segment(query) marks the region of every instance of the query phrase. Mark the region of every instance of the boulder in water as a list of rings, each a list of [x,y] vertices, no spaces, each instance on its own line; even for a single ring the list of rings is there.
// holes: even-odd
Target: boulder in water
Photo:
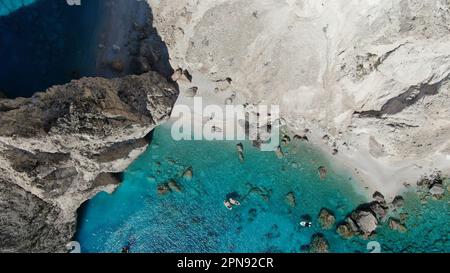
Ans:
[[[182,192],[182,187],[174,180],[170,180],[167,184],[171,191],[178,192]]]
[[[324,180],[325,179],[327,175],[327,171],[326,167],[322,166],[321,165],[318,169],[319,176],[321,180]]]
[[[323,229],[331,229],[334,225],[336,221],[336,219],[335,217],[328,209],[324,208],[320,211],[318,219],[320,224]]]
[[[125,68],[123,62],[119,60],[115,60],[110,63],[110,65],[111,69],[116,72],[118,73],[122,73],[123,72]]]
[[[162,183],[157,186],[157,191],[159,195],[165,195],[171,192],[171,190],[167,183]]]
[[[388,223],[389,227],[393,230],[395,230],[403,233],[404,232],[408,231],[407,230],[406,226],[403,225],[400,220],[393,218],[389,218]]]
[[[323,234],[318,233],[313,235],[308,249],[310,253],[328,253],[329,251],[329,244]]]
[[[188,167],[183,173],[183,178],[187,180],[192,180],[193,176],[193,171],[192,167]]]
[[[349,239],[353,237],[355,234],[355,233],[352,229],[348,223],[342,223],[344,224],[340,224],[337,228],[336,231],[341,237],[345,239]]]
[[[392,202],[392,204],[394,208],[395,209],[399,209],[403,207],[404,205],[404,198],[401,196],[396,196]]]
[[[372,212],[368,211],[361,210],[359,211],[355,211],[352,215],[352,219],[353,219],[363,235],[368,236],[370,235],[377,229],[378,221],[376,217]]]

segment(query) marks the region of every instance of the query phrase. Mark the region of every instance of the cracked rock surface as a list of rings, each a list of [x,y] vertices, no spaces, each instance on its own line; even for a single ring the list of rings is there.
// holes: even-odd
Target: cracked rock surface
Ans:
[[[76,223],[76,211],[80,205],[100,191],[113,191],[120,181],[116,174],[121,172],[146,149],[148,142],[148,135],[154,127],[168,119],[178,94],[177,87],[155,72],[150,72],[137,76],[129,76],[110,80],[102,78],[84,78],[64,85],[51,87],[46,92],[36,93],[32,98],[0,99],[0,252],[59,252],[65,250],[65,246],[74,235]]]

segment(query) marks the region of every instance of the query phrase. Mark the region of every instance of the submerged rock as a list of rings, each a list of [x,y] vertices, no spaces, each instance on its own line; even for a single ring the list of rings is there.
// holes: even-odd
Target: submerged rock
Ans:
[[[322,166],[321,165],[318,169],[318,173],[321,180],[324,180],[325,179],[327,175],[327,171],[326,167]]]
[[[112,191],[117,185],[116,179],[108,178],[107,173],[120,173],[145,150],[148,144],[147,135],[156,126],[168,118],[178,94],[177,88],[157,73],[151,72],[138,76],[129,76],[115,79],[85,78],[49,88],[46,92],[36,93],[32,98],[0,99],[0,136],[2,140],[0,144],[0,217],[1,221],[0,244],[0,252],[65,252],[65,245],[74,237],[76,218],[76,212],[80,205],[100,191]]]
[[[389,218],[388,222],[388,226],[393,230],[395,230],[401,232],[406,232],[407,230],[406,226],[403,225],[400,220],[393,218]]]
[[[122,73],[125,69],[125,67],[122,61],[118,60],[117,60],[110,62],[110,66],[112,70],[118,73]]]
[[[157,191],[159,195],[165,195],[171,192],[171,190],[168,184],[169,183],[162,183],[157,186]]]
[[[192,180],[193,176],[193,171],[192,167],[188,167],[183,173],[183,178],[187,180]]]
[[[329,251],[329,244],[323,234],[320,234],[318,233],[313,235],[311,241],[309,245],[308,250],[311,253],[328,253]]]
[[[436,172],[426,177],[423,177],[418,183],[419,191],[423,191],[421,192],[425,194],[423,195],[428,195],[433,197],[437,199],[441,199],[445,194],[446,188],[445,190],[444,181],[441,176],[440,172]],[[450,185],[447,187],[450,188]]]
[[[325,208],[324,208],[320,211],[318,219],[322,229],[331,229],[334,225],[336,221],[336,219],[334,215],[328,210]]]
[[[170,180],[167,184],[171,191],[178,192],[182,192],[182,187],[174,180]]]
[[[399,214],[399,219],[401,223],[405,223],[407,220],[409,216],[409,214],[405,212],[403,212]]]
[[[352,229],[348,223],[342,223],[344,224],[340,224],[337,228],[336,231],[341,237],[345,239],[349,239],[353,237],[355,234],[355,233]]]
[[[377,229],[378,221],[374,214],[368,211],[364,211],[363,210],[359,211],[353,212],[351,217],[359,228],[362,233],[367,236],[370,235]]]
[[[269,201],[272,194],[272,190],[267,188],[263,187],[254,186],[250,184],[248,184],[249,188],[250,188],[249,193],[252,193],[258,195],[263,201],[267,202]]]
[[[296,197],[294,192],[290,192],[286,195],[285,200],[286,204],[287,204],[291,207],[296,207]]]

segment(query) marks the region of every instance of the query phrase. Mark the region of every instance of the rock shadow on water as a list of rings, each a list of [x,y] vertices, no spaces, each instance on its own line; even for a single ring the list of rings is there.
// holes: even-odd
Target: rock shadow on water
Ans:
[[[0,17],[0,54],[2,58],[2,65],[0,69],[0,88],[9,98],[22,97],[30,97],[33,93],[44,90],[53,85],[66,83],[75,78],[94,75],[95,71],[95,32],[99,17],[99,0],[86,1],[84,5],[76,7],[68,6],[65,1],[41,0],[23,7],[5,16]]]
[[[29,5],[24,6],[6,15],[0,17],[0,56],[2,56],[2,65],[0,69],[0,92],[5,94],[7,98],[26,97],[31,97],[34,93],[44,91],[53,85],[64,84],[72,80],[87,76],[117,77],[133,74],[141,74],[151,70],[158,71],[167,78],[174,72],[169,63],[169,56],[167,48],[153,26],[152,9],[143,1],[115,0],[91,0],[83,2],[81,6],[69,6],[65,1],[39,0]]]

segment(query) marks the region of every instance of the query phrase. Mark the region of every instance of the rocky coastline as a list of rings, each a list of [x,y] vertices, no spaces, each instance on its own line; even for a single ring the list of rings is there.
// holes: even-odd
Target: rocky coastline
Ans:
[[[137,76],[128,76],[116,79],[92,78],[85,78],[71,82],[65,85],[51,87],[45,92],[35,94],[32,98],[0,99],[0,227],[0,252],[64,252],[66,245],[74,235],[76,223],[76,212],[80,205],[100,191],[113,191],[117,186],[119,181],[114,174],[120,173],[145,150],[148,144],[148,136],[152,129],[169,118],[172,107],[178,95],[177,86],[155,72],[150,72]]]
[[[143,1],[108,1],[101,1],[101,19],[98,28],[96,77],[79,79],[63,85],[52,86],[45,91],[36,93],[30,98],[8,99],[0,94],[0,252],[66,252],[65,246],[72,238],[75,232],[78,207],[100,191],[112,192],[121,181],[120,175],[148,146],[153,128],[167,120],[178,96],[178,85],[168,78],[172,73],[165,46],[152,26],[152,15],[150,7]]]
[[[448,65],[450,43],[445,38],[450,32],[445,26],[450,22],[448,7],[440,1],[396,1],[382,0],[373,5],[362,2],[305,0],[301,1],[264,1],[264,6],[258,0],[226,1],[159,1],[147,0],[153,10],[156,28],[168,46],[172,67],[188,70],[193,77],[192,81],[180,85],[181,97],[192,96],[191,88],[196,86],[196,96],[226,104],[280,105],[282,118],[293,133],[307,138],[355,176],[371,192],[382,190],[386,197],[393,198],[405,189],[404,184],[414,185],[420,178],[437,170],[446,175],[450,175],[449,79],[450,69]],[[231,17],[236,19],[227,24],[221,22]]]

